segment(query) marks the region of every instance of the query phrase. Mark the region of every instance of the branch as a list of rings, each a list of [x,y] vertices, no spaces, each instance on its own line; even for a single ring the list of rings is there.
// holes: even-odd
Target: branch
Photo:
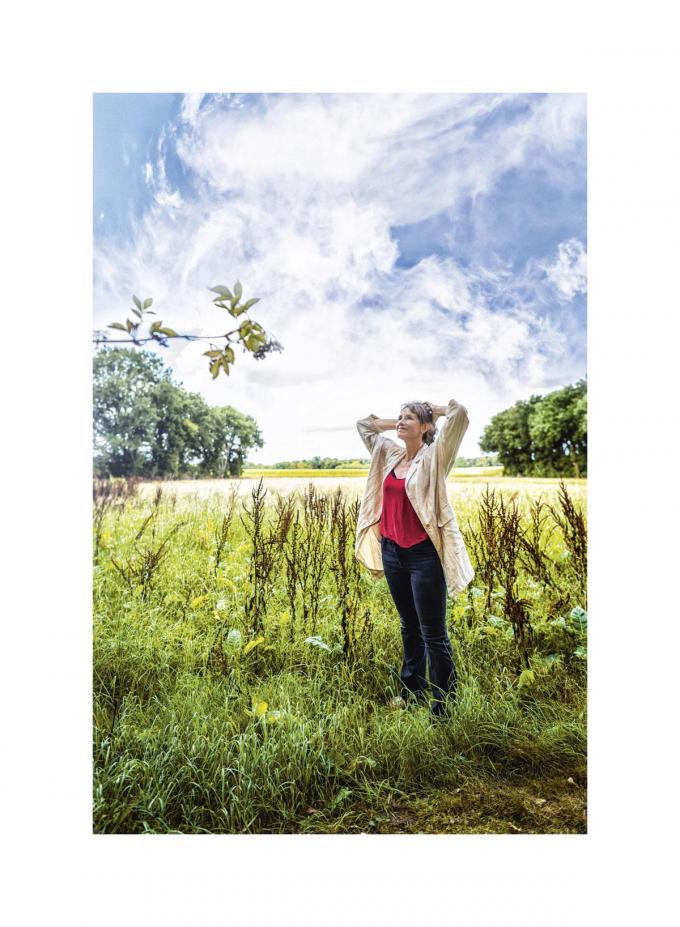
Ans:
[[[260,324],[245,318],[236,329],[221,335],[207,336],[179,333],[168,327],[163,327],[163,321],[151,322],[149,336],[140,338],[136,334],[146,314],[156,315],[150,308],[153,301],[150,297],[142,302],[133,294],[134,306],[131,311],[137,316],[138,322],[127,318],[125,323],[113,322],[107,327],[127,332],[131,338],[110,339],[104,331],[95,331],[93,339],[93,345],[124,344],[138,346],[148,342],[154,342],[167,348],[169,338],[178,338],[190,341],[206,341],[212,346],[220,339],[225,338],[225,348],[215,348],[203,353],[209,358],[209,368],[214,380],[218,376],[221,368],[228,375],[230,366],[236,361],[231,342],[241,343],[245,351],[252,353],[256,360],[262,359],[268,352],[284,350],[275,337],[268,335]],[[229,312],[232,317],[236,318],[247,312],[260,299],[252,298],[241,305],[242,287],[238,280],[232,293],[225,285],[208,288],[219,295],[213,299],[214,305]]]

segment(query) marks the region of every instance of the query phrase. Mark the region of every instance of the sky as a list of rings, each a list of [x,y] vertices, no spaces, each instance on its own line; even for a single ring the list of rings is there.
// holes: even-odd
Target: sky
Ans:
[[[476,457],[482,432],[494,414],[533,394],[544,394],[586,376],[586,94],[447,93],[93,94],[93,162],[94,328],[129,316],[133,295],[153,298],[157,316],[178,331],[212,336],[227,330],[231,317],[213,305],[209,286],[242,284],[245,298],[260,298],[249,314],[285,347],[260,361],[238,351],[230,377],[210,378],[203,343],[179,341],[156,349],[186,389],[200,393],[209,405],[231,405],[257,419],[265,444],[248,456],[259,463],[322,456],[351,458],[367,456],[354,424],[369,413],[395,419],[403,402],[420,399],[443,405],[452,397],[467,407],[470,424],[458,454]]]

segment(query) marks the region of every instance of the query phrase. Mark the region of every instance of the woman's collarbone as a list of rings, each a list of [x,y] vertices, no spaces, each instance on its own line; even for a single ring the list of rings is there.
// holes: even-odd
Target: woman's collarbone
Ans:
[[[417,462],[417,458],[414,458],[409,461],[400,460],[393,467],[395,475],[399,479],[405,479],[408,475],[415,462]]]

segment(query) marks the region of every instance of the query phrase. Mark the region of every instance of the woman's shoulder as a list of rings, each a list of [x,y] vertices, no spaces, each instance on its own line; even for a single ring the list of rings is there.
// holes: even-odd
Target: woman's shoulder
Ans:
[[[373,450],[373,455],[380,453],[388,454],[397,451],[401,451],[404,449],[392,439],[381,432],[377,437]]]

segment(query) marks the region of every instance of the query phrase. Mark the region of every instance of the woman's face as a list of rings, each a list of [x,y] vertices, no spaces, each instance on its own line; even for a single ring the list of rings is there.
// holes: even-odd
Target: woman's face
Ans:
[[[397,419],[396,435],[403,440],[415,438],[419,438],[427,430],[428,426],[421,423],[415,413],[407,408],[402,408]]]

